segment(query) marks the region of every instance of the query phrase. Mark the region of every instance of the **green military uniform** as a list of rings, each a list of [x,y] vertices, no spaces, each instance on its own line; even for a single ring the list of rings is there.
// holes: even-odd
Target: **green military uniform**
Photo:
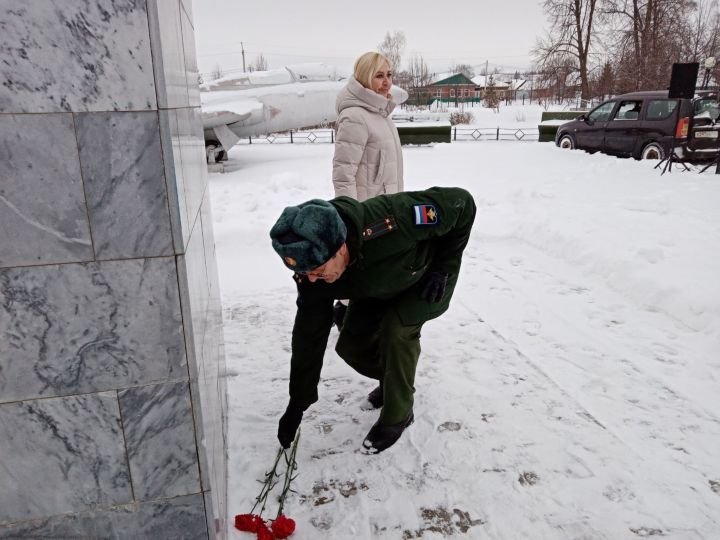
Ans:
[[[388,425],[400,422],[408,415],[413,403],[415,369],[420,352],[420,331],[423,324],[445,312],[449,305],[460,269],[462,254],[468,241],[476,210],[472,196],[461,188],[435,188],[423,191],[384,195],[362,202],[346,197],[331,200],[346,226],[350,263],[341,278],[332,284],[320,280],[312,282],[302,275],[295,274],[298,289],[297,310],[293,332],[290,384],[290,404],[303,410],[318,399],[317,388],[328,337],[333,323],[333,300],[342,298],[349,299],[350,303],[336,348],[339,355],[359,373],[383,382],[385,400],[379,421]],[[417,286],[430,271],[444,272],[449,276],[444,296],[440,302],[430,303],[420,298]]]

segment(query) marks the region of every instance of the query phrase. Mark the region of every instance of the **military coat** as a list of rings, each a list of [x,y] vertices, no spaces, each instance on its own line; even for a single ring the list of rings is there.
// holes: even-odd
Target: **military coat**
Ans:
[[[439,316],[448,309],[458,277],[463,252],[468,242],[476,211],[473,197],[464,189],[435,187],[427,190],[379,196],[362,202],[343,196],[329,201],[335,206],[348,229],[347,242],[351,262],[339,280],[331,284],[320,280],[311,283],[305,276],[295,275],[298,291],[296,316],[293,330],[290,384],[290,403],[304,409],[317,400],[317,390],[323,358],[333,320],[333,300],[346,298],[351,300],[374,299],[386,300],[395,309],[404,325],[418,325]],[[430,303],[420,298],[417,285],[427,273],[433,270],[449,274],[445,295],[440,303]]]

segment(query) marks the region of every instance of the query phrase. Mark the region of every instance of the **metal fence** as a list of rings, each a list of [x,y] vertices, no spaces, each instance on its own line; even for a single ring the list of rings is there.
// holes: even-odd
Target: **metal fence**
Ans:
[[[538,128],[534,127],[510,128],[494,127],[471,127],[451,126],[451,141],[538,141],[539,137]],[[243,138],[236,144],[299,144],[334,143],[334,129],[316,129],[308,131],[299,131]]]
[[[301,144],[308,143],[312,144],[317,143],[334,143],[334,129],[314,129],[316,130],[280,133],[251,137],[241,138],[237,144],[292,144],[296,143]]]
[[[533,141],[537,142],[539,138],[539,131],[537,127],[507,128],[497,127],[477,128],[452,126],[452,141],[501,141]]]

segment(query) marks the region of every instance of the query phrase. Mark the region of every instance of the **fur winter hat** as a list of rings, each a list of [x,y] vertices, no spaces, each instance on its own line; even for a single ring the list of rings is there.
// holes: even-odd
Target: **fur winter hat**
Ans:
[[[347,233],[346,226],[334,206],[325,200],[314,199],[298,205],[285,208],[277,221],[270,231],[273,248],[282,258],[287,267],[297,272],[306,272],[321,266],[333,257],[345,241]]]

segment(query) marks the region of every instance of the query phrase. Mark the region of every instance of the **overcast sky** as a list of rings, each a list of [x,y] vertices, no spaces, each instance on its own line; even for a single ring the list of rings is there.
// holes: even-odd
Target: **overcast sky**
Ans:
[[[503,0],[490,2],[481,0],[411,1],[405,0],[350,2],[338,0],[192,0],[199,68],[202,73],[210,73],[218,64],[225,73],[242,69],[241,41],[244,45],[246,65],[253,63],[259,52],[265,56],[271,69],[294,63],[323,62],[334,64],[349,73],[356,57],[362,52],[375,49],[388,31],[404,31],[407,41],[402,63],[413,53],[421,53],[432,72],[446,71],[453,63],[467,63],[478,66],[488,61],[491,67],[499,66],[508,71],[522,70],[530,66],[530,50],[546,25],[539,0]]]

